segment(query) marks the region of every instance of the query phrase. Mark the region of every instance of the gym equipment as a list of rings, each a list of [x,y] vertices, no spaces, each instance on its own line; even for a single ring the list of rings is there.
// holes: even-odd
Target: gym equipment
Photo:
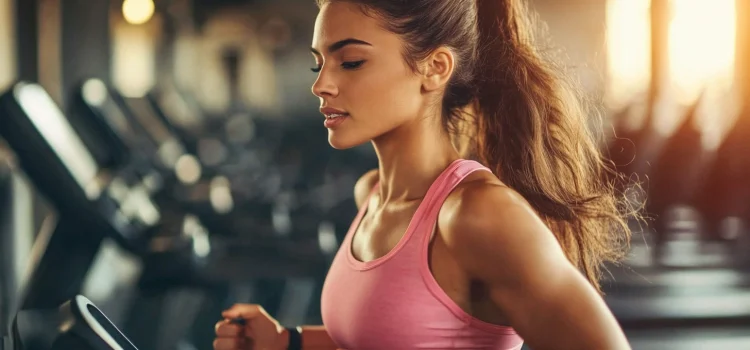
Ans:
[[[131,255],[140,261],[138,291],[157,298],[128,309],[137,317],[125,317],[125,325],[147,326],[169,307],[180,311],[199,309],[190,293],[223,288],[230,284],[253,283],[259,279],[300,278],[298,287],[286,288],[287,295],[304,294],[313,299],[307,279],[323,277],[337,244],[325,243],[329,247],[322,251],[319,237],[311,236],[306,240],[290,239],[257,229],[241,236],[225,237],[209,234],[196,217],[185,215],[177,222],[170,222],[164,209],[150,198],[154,189],[147,180],[157,166],[149,167],[148,157],[137,158],[131,147],[117,146],[117,138],[83,136],[85,129],[73,128],[40,85],[21,82],[15,85],[0,100],[0,132],[17,155],[22,168],[37,189],[45,195],[57,210],[58,220],[53,231],[43,232],[40,236],[46,249],[38,261],[32,261],[33,272],[22,302],[23,309],[52,307],[82,291],[105,238],[112,238]],[[175,342],[184,335],[175,332],[146,343],[162,345]],[[162,157],[170,135],[161,135],[166,141],[154,148],[157,156]],[[90,152],[84,140],[100,144],[97,154]],[[164,320],[175,329],[181,328],[174,319]],[[192,316],[185,314],[178,320],[189,323]],[[182,305],[173,301],[183,299],[195,302]],[[323,197],[332,192],[318,191],[314,196]],[[308,313],[302,305],[295,313]],[[140,337],[138,332],[129,332],[136,340]],[[136,310],[150,311],[139,316]],[[211,313],[211,324],[218,313]]]
[[[126,163],[130,159],[144,160],[157,158],[149,154],[134,141],[137,137],[131,130],[137,129],[146,130],[155,125],[157,129],[167,130],[162,119],[154,117],[156,109],[146,101],[122,98],[99,81],[91,80],[85,82],[73,99],[75,117],[73,122],[77,129],[103,137],[92,136],[88,140],[88,148],[99,148],[102,160],[119,159],[121,162],[109,162],[110,170],[124,177],[128,174],[129,184],[138,184],[144,175],[153,172],[155,167],[148,161],[141,161],[136,164]],[[200,282],[196,278],[196,271],[184,268],[191,265],[180,254],[161,254],[144,256],[144,272],[139,283],[139,297],[131,314],[139,316],[126,322],[125,329],[140,343],[151,344],[158,341],[159,349],[176,342],[182,334],[175,333],[165,336],[165,332],[147,322],[156,320],[179,299],[187,303],[173,308],[181,310],[197,310],[206,297],[201,290],[206,290],[210,293],[217,288],[216,283]],[[303,322],[314,287],[305,277],[300,280],[293,279],[279,286],[280,290],[272,294],[283,295],[278,302],[291,307],[277,312],[278,319]],[[307,235],[307,242],[280,237],[275,237],[266,244],[261,243],[265,232],[272,231],[257,226],[248,228],[243,236],[252,245],[278,248],[288,246],[296,251],[320,252],[315,225],[307,225],[313,232]],[[182,215],[191,208],[171,200],[173,192],[167,189],[169,185],[164,185],[165,189],[155,189],[153,193],[162,212]],[[243,280],[249,280],[258,277],[270,277],[283,278],[288,274],[276,274],[257,275],[249,274]],[[309,276],[323,276],[328,257],[320,264],[314,263],[318,272]],[[127,101],[141,109],[145,116],[134,117],[135,111],[128,106]],[[181,313],[180,322],[190,322],[195,316]],[[251,251],[237,249],[237,255],[251,255]],[[168,323],[171,329],[181,329],[173,320]],[[149,137],[151,144],[159,145],[160,140],[154,137]],[[174,183],[168,174],[164,174],[165,184]],[[123,155],[109,155],[106,150],[110,148]],[[212,250],[216,251],[217,241],[214,236],[211,244]],[[297,224],[294,231],[299,232],[304,225]],[[144,134],[164,134],[153,130]],[[197,221],[203,221],[206,216],[204,212]],[[211,323],[220,309],[211,315]],[[175,139],[165,134],[163,139]],[[328,249],[329,256],[336,250]],[[237,215],[246,215],[242,210]],[[183,213],[177,214],[180,210],[181,206]],[[239,246],[233,241],[232,246]],[[286,254],[281,254],[283,260]]]
[[[738,265],[747,265],[750,261],[747,256],[748,245],[743,243],[743,238],[747,237],[749,233],[747,228],[750,223],[750,185],[746,182],[750,175],[750,161],[745,155],[750,145],[748,141],[750,135],[750,110],[740,115],[735,125],[725,138],[716,152],[715,160],[710,165],[707,176],[690,202],[701,213],[703,237],[708,242],[724,242],[731,245]]]
[[[714,328],[716,327],[699,327],[683,329],[634,330],[625,332],[633,349],[644,350],[693,350],[716,349],[747,349],[750,342],[750,337],[748,334],[746,324],[741,326]]]
[[[697,125],[697,112],[701,99],[699,98],[687,111],[682,123],[666,142],[653,164],[653,168],[648,185],[648,199],[646,203],[646,209],[649,215],[655,216],[653,228],[653,260],[654,264],[660,264],[664,248],[676,229],[671,226],[672,222],[668,216],[669,211],[677,205],[684,205],[689,203],[704,173],[704,166],[707,160],[707,153],[703,148],[701,140],[701,133]]]
[[[127,337],[89,300],[80,294],[56,308],[30,309],[22,310],[17,314],[12,327],[12,336],[13,350],[68,350],[72,349],[81,350],[138,350]]]
[[[724,257],[725,253],[719,250],[710,255],[702,247],[705,243],[696,234],[694,240],[677,242],[670,247],[672,258],[682,260],[680,264],[672,264],[652,265],[643,243],[634,240],[632,253],[626,266],[610,267],[608,275],[602,283],[606,301],[623,328],[627,331],[682,329],[698,327],[713,328],[732,328],[750,323],[750,272],[713,262]]]
[[[19,82],[11,87],[9,91],[0,97],[0,133],[15,153],[19,165],[36,189],[42,193],[57,211],[56,221],[39,233],[35,246],[44,247],[43,253],[30,261],[31,272],[20,306],[25,309],[53,307],[70,298],[80,291],[87,272],[105,236],[114,239],[124,247],[133,251],[145,246],[154,226],[159,220],[159,212],[142,192],[130,190],[100,167],[66,120],[62,113],[42,87],[37,84]]]
[[[61,112],[40,85],[22,82],[12,86],[0,99],[0,132],[16,155],[21,168],[34,185],[53,205],[57,213],[56,222],[39,234],[35,245],[41,249],[35,259],[29,262],[32,272],[21,296],[20,308],[33,309],[54,307],[82,291],[89,271],[106,237],[113,238],[130,252],[141,256],[167,254],[181,259],[175,261],[182,272],[200,266],[210,252],[211,245],[195,221],[186,229],[166,237],[160,227],[160,212],[142,189],[129,188],[123,180],[99,166]],[[209,280],[226,278],[219,271],[224,271],[225,257],[214,260],[205,273]],[[175,265],[159,266],[163,269],[174,269]],[[252,270],[252,261],[247,270]],[[271,268],[266,273],[274,273]]]
[[[189,153],[180,139],[169,131],[175,129],[164,122],[161,111],[146,98],[125,98],[98,80],[92,79],[84,82],[72,99],[74,112],[71,119],[76,128],[94,135],[89,138],[87,145],[90,149],[114,150],[115,154],[126,152],[127,156],[111,156],[107,159],[118,159],[119,162],[101,163],[121,172],[128,172],[133,177],[155,185],[149,187],[155,201],[166,210],[178,209],[196,214],[204,225],[216,234],[229,234],[233,232],[254,232],[259,233],[272,231],[271,215],[273,200],[279,193],[278,175],[272,163],[272,156],[266,144],[259,145],[258,149],[248,150],[240,160],[208,174],[205,166],[199,162],[196,156]],[[241,206],[244,210],[234,210]],[[231,215],[236,211],[239,215]]]

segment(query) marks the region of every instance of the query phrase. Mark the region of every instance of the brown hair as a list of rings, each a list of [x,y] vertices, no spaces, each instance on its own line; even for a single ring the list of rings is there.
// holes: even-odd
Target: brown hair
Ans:
[[[609,169],[598,148],[597,133],[591,129],[579,92],[563,75],[564,71],[553,64],[553,60],[545,59],[535,45],[529,13],[520,0],[317,0],[318,6],[331,1],[346,1],[361,5],[365,13],[381,20],[385,28],[403,37],[405,61],[415,70],[419,61],[441,46],[449,47],[455,56],[456,67],[446,89],[442,105],[443,125],[456,139],[469,140],[466,156],[475,156],[493,171],[502,181],[525,197],[554,233],[568,258],[600,293],[599,281],[603,263],[620,261],[631,236],[626,220],[627,201],[616,193],[613,185],[602,180]]]

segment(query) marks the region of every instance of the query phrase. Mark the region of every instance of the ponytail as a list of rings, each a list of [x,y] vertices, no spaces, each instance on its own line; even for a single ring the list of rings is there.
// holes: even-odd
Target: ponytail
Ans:
[[[598,290],[602,263],[620,261],[629,238],[629,230],[624,218],[623,207],[612,186],[601,181],[606,168],[582,106],[573,89],[557,73],[561,71],[542,58],[535,48],[529,19],[520,0],[477,0],[478,48],[474,77],[476,86],[476,144],[474,148],[477,156],[507,185],[524,196],[554,233],[568,258]]]
[[[332,1],[345,1],[360,4],[365,13],[381,20],[385,28],[405,39],[404,54],[406,63],[416,71],[417,63],[435,49],[442,46],[451,48],[457,63],[442,100],[442,122],[458,148],[468,156],[473,155],[491,169],[502,181],[525,197],[557,237],[566,255],[597,289],[602,263],[621,260],[630,232],[625,222],[627,203],[614,193],[614,187],[602,181],[607,170],[601,157],[593,132],[589,130],[586,115],[572,87],[557,75],[563,71],[541,57],[535,48],[529,19],[521,0],[317,0],[319,5]]]

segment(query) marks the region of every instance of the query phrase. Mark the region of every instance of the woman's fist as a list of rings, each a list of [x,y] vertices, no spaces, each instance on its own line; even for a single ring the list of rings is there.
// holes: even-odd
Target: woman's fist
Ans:
[[[289,336],[285,329],[258,304],[237,304],[222,313],[224,319],[215,325],[216,337],[213,344],[215,350],[285,350],[288,346]]]

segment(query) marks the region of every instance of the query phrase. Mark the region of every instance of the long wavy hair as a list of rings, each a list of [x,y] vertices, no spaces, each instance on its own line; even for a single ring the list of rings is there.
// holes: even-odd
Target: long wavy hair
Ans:
[[[536,42],[537,32],[529,12],[521,0],[316,0],[319,7],[330,1],[344,1],[359,4],[364,13],[381,21],[385,28],[403,38],[403,57],[416,72],[420,60],[424,59],[436,48],[444,46],[451,48],[456,60],[456,67],[446,89],[442,103],[442,123],[466,157],[478,159],[493,171],[496,176],[526,199],[554,233],[567,257],[587,278],[597,291],[602,292],[599,283],[605,262],[620,262],[629,246],[630,230],[626,219],[633,211],[629,203],[610,182],[604,181],[612,170],[599,148],[602,132],[590,121],[600,120],[598,113],[588,109],[581,93],[554,60],[543,55]]]

